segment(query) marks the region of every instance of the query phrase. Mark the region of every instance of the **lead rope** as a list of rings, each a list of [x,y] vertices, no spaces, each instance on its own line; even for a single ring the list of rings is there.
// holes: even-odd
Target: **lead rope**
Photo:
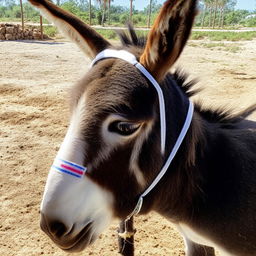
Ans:
[[[148,188],[141,194],[135,207],[133,211],[127,216],[125,220],[120,223],[120,227],[118,231],[119,251],[123,256],[134,256],[134,235],[136,231],[133,228],[133,216],[137,215],[140,211],[142,207],[143,203],[143,198],[152,191],[153,188],[157,185],[168,169],[170,165],[182,143],[186,135],[191,123],[193,115],[194,109],[193,103],[190,100],[186,118],[184,124],[172,150],[169,155],[167,160],[159,173]],[[109,58],[118,58],[126,61],[138,68],[143,75],[149,80],[156,90],[158,94],[159,105],[160,113],[160,120],[161,142],[161,152],[163,156],[165,152],[166,136],[166,127],[165,104],[162,89],[158,83],[148,71],[137,61],[135,56],[127,51],[123,50],[106,49],[98,54],[92,62],[91,67],[98,61],[102,59]]]
[[[124,256],[134,256],[134,236],[136,232],[136,231],[134,228],[133,221],[133,217],[131,217],[127,222],[126,220],[121,222],[120,223],[118,231],[117,229],[118,235],[118,247],[119,251],[118,252]]]

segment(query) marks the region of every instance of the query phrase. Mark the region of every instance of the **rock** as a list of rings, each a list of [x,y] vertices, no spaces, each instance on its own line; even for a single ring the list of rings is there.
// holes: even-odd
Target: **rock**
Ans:
[[[14,32],[14,27],[8,27],[10,26],[6,27],[6,34],[13,34]]]
[[[11,34],[6,34],[5,36],[6,40],[14,40],[13,35]]]
[[[0,34],[4,35],[6,32],[6,31],[5,27],[0,27]]]
[[[37,32],[33,32],[33,37],[36,39],[41,39],[41,33]]]
[[[39,29],[36,27],[27,27],[22,30],[22,27],[19,25],[7,24],[2,23],[1,25],[0,23],[0,40],[17,40],[22,39],[33,40],[31,39],[41,40],[41,34],[40,29]],[[43,39],[49,39],[49,37],[47,35],[43,35]]]

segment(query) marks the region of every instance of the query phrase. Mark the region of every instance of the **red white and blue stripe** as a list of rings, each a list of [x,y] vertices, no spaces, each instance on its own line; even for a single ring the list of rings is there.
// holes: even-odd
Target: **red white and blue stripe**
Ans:
[[[54,162],[52,166],[52,169],[56,170],[61,172],[78,178],[82,178],[84,175],[87,169],[86,167],[82,166],[72,162],[65,160],[57,158]]]

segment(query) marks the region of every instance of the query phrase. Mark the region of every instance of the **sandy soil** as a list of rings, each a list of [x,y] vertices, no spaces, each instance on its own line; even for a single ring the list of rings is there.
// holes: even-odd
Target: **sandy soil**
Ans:
[[[67,89],[85,73],[88,68],[89,60],[70,42],[5,42],[1,41],[0,46],[0,121],[0,135],[1,139],[0,148],[0,238],[0,255],[30,256],[35,255],[67,255],[53,244],[41,231],[39,227],[39,207],[48,170],[64,136],[67,125],[68,115],[68,107],[66,103]],[[255,71],[256,61],[256,41],[238,43],[241,49],[235,53],[228,52],[217,48],[211,49],[201,47],[202,42],[190,42],[178,63],[191,74],[191,78],[200,78],[199,86],[204,86],[205,90],[197,96],[207,105],[224,105],[230,108],[234,107],[238,111],[255,102],[256,97],[256,75]],[[184,255],[182,239],[171,224],[156,214],[152,214],[136,218],[136,226],[138,230],[136,236],[136,255],[156,255],[161,256],[172,255],[180,256]],[[117,255],[116,234],[117,223],[114,223],[90,249],[76,255],[113,256]],[[256,113],[251,117],[256,119]]]

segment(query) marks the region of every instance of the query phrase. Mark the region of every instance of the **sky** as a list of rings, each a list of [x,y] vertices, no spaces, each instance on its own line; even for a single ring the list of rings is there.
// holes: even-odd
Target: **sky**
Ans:
[[[256,0],[237,0],[237,4],[235,8],[237,9],[254,10],[256,9]],[[141,10],[145,8],[148,3],[150,1],[146,0],[135,0],[136,9]],[[129,5],[130,1],[126,0],[114,0],[113,4],[116,5],[120,5],[129,7]],[[166,0],[158,0],[157,2],[161,4]]]

